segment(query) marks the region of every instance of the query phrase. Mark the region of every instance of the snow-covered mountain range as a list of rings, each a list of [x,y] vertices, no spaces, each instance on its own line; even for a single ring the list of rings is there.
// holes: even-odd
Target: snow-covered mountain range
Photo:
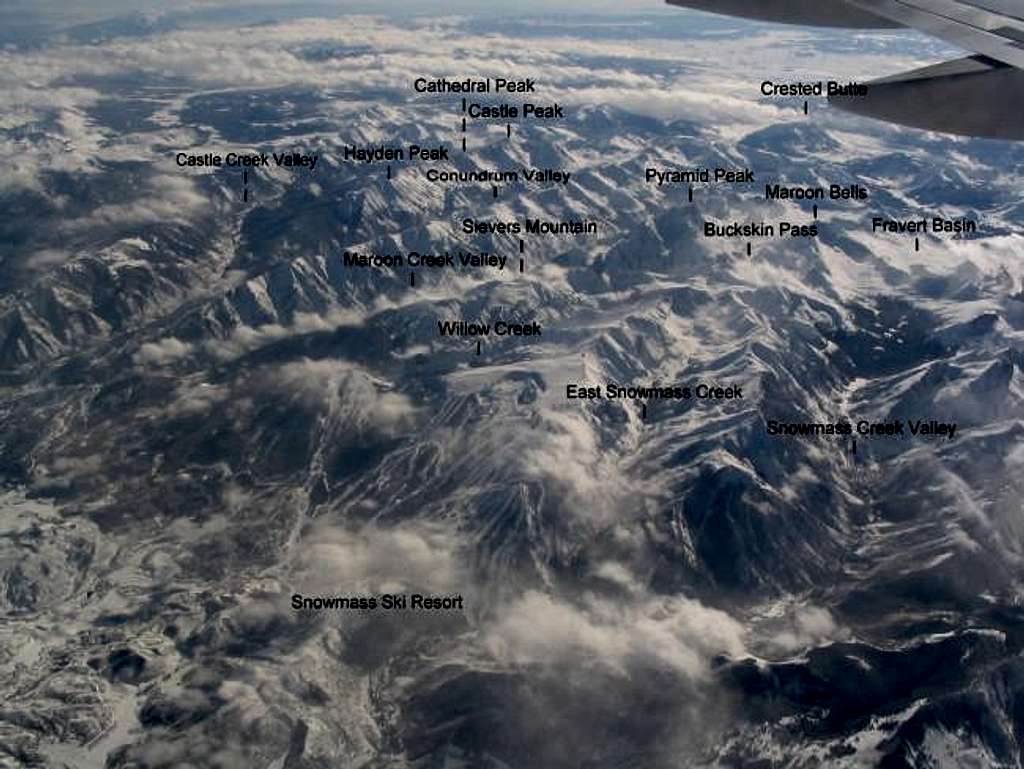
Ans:
[[[1021,147],[908,132],[757,95],[763,77],[852,78],[930,57],[929,44],[907,35],[841,38],[667,14],[577,20],[332,18],[206,29],[152,17],[0,52],[0,157],[7,168],[0,183],[0,611],[0,765],[55,767],[359,767],[1020,766],[1024,703],[1021,612],[1024,271],[1021,266]],[[415,78],[536,77],[540,101],[564,105],[564,120],[462,125],[461,97],[417,94]],[[464,610],[294,609],[295,597],[378,597],[392,593],[463,597]],[[316,167],[183,167],[178,155],[293,152],[318,156]],[[569,182],[434,183],[427,171],[559,169]],[[448,147],[448,163],[347,161],[346,147]],[[979,224],[965,237],[880,233],[871,222],[939,217]],[[773,436],[768,425],[902,424],[905,435]],[[682,185],[652,183],[648,170],[749,169],[755,182]],[[818,237],[705,238],[706,223],[816,226]],[[766,186],[864,188],[866,200],[766,200]],[[540,328],[540,336],[464,336],[439,332],[455,322]],[[597,223],[597,232],[551,236],[525,233],[525,221]],[[612,399],[608,387],[688,390],[681,397]],[[411,267],[412,254],[455,254],[455,267]],[[400,268],[358,266],[351,255],[403,255]],[[916,421],[956,426],[954,435],[910,435]],[[504,266],[459,266],[457,254],[494,254]]]

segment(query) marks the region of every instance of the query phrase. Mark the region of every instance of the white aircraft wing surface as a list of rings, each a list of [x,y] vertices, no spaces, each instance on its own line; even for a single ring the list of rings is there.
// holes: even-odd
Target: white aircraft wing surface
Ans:
[[[969,2],[962,0],[846,0],[863,10],[906,26],[917,29],[976,53],[1015,67],[1024,69],[1024,0],[976,0]]]

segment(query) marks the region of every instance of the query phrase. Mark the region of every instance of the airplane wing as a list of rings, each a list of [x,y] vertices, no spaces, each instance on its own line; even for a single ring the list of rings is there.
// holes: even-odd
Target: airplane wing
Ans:
[[[846,0],[851,4],[867,12],[916,29],[1002,63],[1024,69],[1024,3],[1020,0],[974,0],[970,2],[963,0]]]
[[[911,27],[961,47],[976,55],[867,83],[867,95],[832,97],[830,103],[842,110],[906,126],[968,136],[1024,141],[1024,44],[1024,0],[666,0],[672,5],[761,20],[824,26],[872,28]]]
[[[668,4],[722,15],[743,17],[756,20],[812,26],[856,28],[875,28],[898,27],[903,25],[880,16],[863,10],[843,0],[665,0]]]
[[[912,127],[960,135],[1010,140],[1024,140],[1024,9],[1024,0],[845,0],[858,9],[924,32],[980,55],[935,65],[868,83],[867,97],[832,97],[829,103],[844,111]]]

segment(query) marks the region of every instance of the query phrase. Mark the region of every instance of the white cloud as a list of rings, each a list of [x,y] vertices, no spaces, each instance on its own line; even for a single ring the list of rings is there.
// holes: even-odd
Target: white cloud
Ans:
[[[588,596],[578,603],[572,603],[532,590],[501,612],[498,618],[485,632],[485,645],[497,658],[518,665],[538,664],[556,666],[572,661],[590,666],[607,667],[626,675],[633,667],[664,667],[690,679],[699,680],[707,677],[709,660],[719,653],[737,657],[743,654],[743,627],[728,615],[686,598],[657,598],[619,603]]]
[[[508,447],[528,477],[551,484],[558,498],[563,499],[567,510],[585,520],[598,525],[610,522],[632,507],[636,499],[656,494],[657,486],[648,479],[639,484],[632,478],[617,453],[604,451],[595,425],[588,420],[587,412],[578,409],[561,411],[550,409],[543,413],[543,421],[536,429],[524,432],[514,446],[510,440]]]
[[[169,337],[156,342],[144,343],[133,357],[136,364],[145,367],[161,367],[182,359],[190,355],[193,349],[192,345],[181,341],[173,337]]]
[[[849,631],[837,624],[829,611],[824,608],[807,605],[794,606],[781,623],[776,624],[775,632],[769,631],[768,643],[774,653],[791,653],[849,636]]]
[[[297,396],[312,408],[329,408],[333,417],[346,419],[356,429],[392,430],[408,422],[415,414],[415,408],[406,396],[393,390],[390,384],[374,376],[358,365],[342,360],[315,360],[304,359],[278,367],[263,377],[263,385],[275,391]]]
[[[206,209],[210,203],[196,188],[192,179],[176,174],[159,174],[147,180],[132,202],[98,205],[87,216],[67,221],[64,226],[68,231],[88,232],[98,227],[111,226],[125,227],[156,222],[170,222],[186,220],[194,213]]]
[[[188,417],[200,415],[208,412],[227,399],[229,394],[227,388],[206,383],[195,384],[188,382],[183,382],[177,388],[174,399],[166,409],[166,414],[170,417]]]
[[[221,360],[227,361],[281,339],[313,332],[332,330],[345,326],[356,327],[361,326],[372,311],[364,312],[355,308],[335,308],[321,314],[311,313],[296,313],[289,325],[273,323],[255,327],[242,325],[236,328],[228,338],[204,342],[205,351]],[[254,280],[261,293],[266,293],[265,278],[261,277]]]
[[[305,538],[298,581],[306,591],[330,594],[369,594],[415,590],[426,590],[444,594],[464,591],[467,585],[467,578],[458,556],[458,540],[447,526],[425,522],[410,522],[394,528],[387,528],[370,525],[358,531],[343,528],[323,519],[317,522]]]
[[[26,268],[30,270],[37,270],[42,271],[52,267],[62,265],[69,261],[73,256],[71,252],[60,249],[48,248],[36,251],[29,255],[26,261]]]

